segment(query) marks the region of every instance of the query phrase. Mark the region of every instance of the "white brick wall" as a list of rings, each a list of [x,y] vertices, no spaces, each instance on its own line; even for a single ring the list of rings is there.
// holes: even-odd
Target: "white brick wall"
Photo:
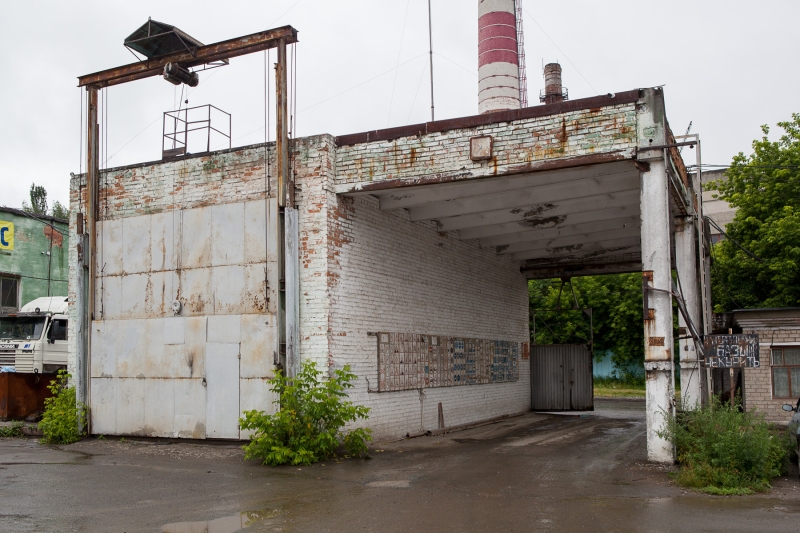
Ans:
[[[636,147],[636,116],[635,103],[597,108],[469,128],[462,128],[387,141],[378,141],[339,147],[336,153],[337,185],[375,182],[394,179],[411,178],[426,175],[449,175],[458,174],[466,178],[484,177],[505,173],[530,164],[551,160],[621,150],[629,150]],[[469,138],[479,135],[491,135],[494,139],[494,158],[490,161],[471,161],[469,150]]]
[[[480,248],[474,243],[460,241],[452,235],[439,233],[431,226],[409,222],[405,211],[381,212],[372,196],[354,199],[339,198],[340,217],[337,223],[339,256],[330,270],[336,280],[331,287],[330,350],[335,368],[349,364],[360,379],[350,397],[372,409],[368,424],[377,437],[392,437],[438,427],[438,403],[442,401],[446,426],[455,425],[523,411],[530,408],[529,360],[520,360],[519,382],[423,389],[424,396],[417,391],[367,393],[367,377],[372,388],[377,389],[377,340],[367,333],[381,331],[437,334],[525,342],[529,341],[527,284],[517,263]]]

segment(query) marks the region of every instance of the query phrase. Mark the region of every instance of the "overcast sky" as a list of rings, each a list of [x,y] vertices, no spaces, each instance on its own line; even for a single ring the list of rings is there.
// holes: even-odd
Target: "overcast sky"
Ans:
[[[122,45],[124,38],[149,18],[175,25],[205,44],[288,24],[300,31],[297,52],[297,135],[344,134],[430,120],[430,96],[427,60],[427,0],[352,0],[172,1],[100,2],[0,0],[0,204],[20,207],[32,182],[46,186],[51,201],[67,202],[69,175],[80,170],[81,92],[76,86],[77,76],[128,63],[135,59]],[[569,1],[523,0],[530,103],[538,106],[542,62],[560,61],[571,99],[665,84],[668,120],[676,133],[684,132],[690,121],[703,140],[703,163],[726,164],[739,151],[748,152],[761,124],[774,124],[800,111],[800,71],[797,67],[796,23],[800,18],[800,2],[794,0],[645,2],[641,0]],[[477,114],[477,0],[432,0],[436,119]],[[162,112],[176,108],[182,90],[157,77],[107,89],[107,144],[103,148],[111,167],[160,159]],[[233,146],[264,142],[264,54],[232,59],[230,66],[200,73],[201,84],[183,97],[192,105],[212,104],[232,114]],[[688,163],[694,163],[694,153],[683,150]]]

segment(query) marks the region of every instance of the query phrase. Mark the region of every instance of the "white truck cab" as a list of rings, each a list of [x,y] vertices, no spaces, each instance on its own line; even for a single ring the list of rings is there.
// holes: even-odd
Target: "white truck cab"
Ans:
[[[40,297],[23,306],[19,312],[0,314],[0,367],[13,367],[13,371],[20,373],[53,373],[67,366],[68,346],[68,318],[67,313],[68,297]]]

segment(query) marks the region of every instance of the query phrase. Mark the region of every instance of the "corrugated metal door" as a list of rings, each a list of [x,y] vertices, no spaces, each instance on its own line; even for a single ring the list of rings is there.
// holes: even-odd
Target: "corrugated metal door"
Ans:
[[[577,410],[593,410],[593,381],[591,353],[586,345],[531,345],[531,392],[532,410],[562,411]]]

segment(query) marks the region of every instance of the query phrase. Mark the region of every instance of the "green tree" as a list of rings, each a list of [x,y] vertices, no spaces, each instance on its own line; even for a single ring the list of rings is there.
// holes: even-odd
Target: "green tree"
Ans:
[[[28,213],[40,215],[50,215],[57,218],[65,219],[69,219],[69,208],[56,200],[48,214],[47,193],[45,187],[36,185],[32,183],[29,194],[30,202],[23,200],[22,209]]]
[[[32,182],[29,194],[30,202],[24,201],[22,207],[24,211],[34,214],[44,215],[48,214],[47,203],[47,190],[42,186],[38,186],[33,183]]]
[[[734,219],[727,225],[726,232],[730,237],[713,246],[712,286],[715,312],[723,312],[738,308],[777,307],[792,307],[800,305],[800,114],[794,113],[791,121],[777,123],[784,133],[776,142],[768,140],[769,126],[762,126],[763,137],[752,142],[753,153],[746,157],[742,152],[734,157],[725,179],[717,183],[719,195],[737,209]],[[751,251],[758,259],[749,255],[742,248]]]
[[[572,278],[575,298],[569,284],[564,285],[560,298],[562,312],[548,311],[536,312],[536,342],[540,344],[559,343],[587,343],[590,337],[589,320],[585,313],[573,310],[576,298],[578,307],[591,307],[593,311],[594,335],[594,354],[600,356],[606,349],[613,352],[612,359],[621,377],[625,377],[629,366],[642,364],[644,356],[643,342],[641,273],[625,274]],[[535,280],[528,283],[531,309],[555,309],[559,301],[560,280]]]
[[[54,217],[64,219],[69,219],[69,209],[58,201],[56,200],[53,205],[51,209],[51,215]]]

